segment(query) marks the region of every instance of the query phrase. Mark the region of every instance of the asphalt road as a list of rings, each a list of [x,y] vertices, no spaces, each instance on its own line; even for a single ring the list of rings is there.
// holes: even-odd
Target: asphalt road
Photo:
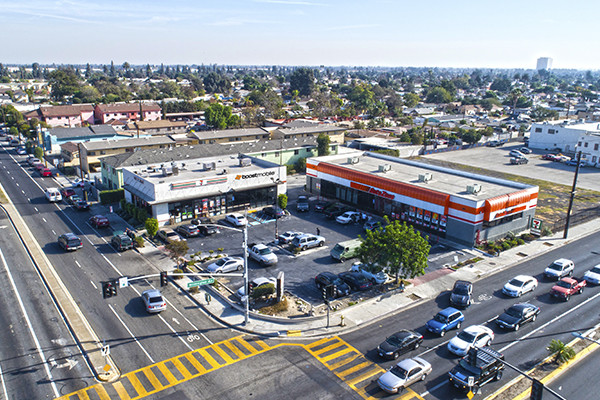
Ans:
[[[589,355],[574,366],[569,368],[567,373],[562,375],[549,385],[549,387],[567,399],[588,400],[594,400],[598,399],[598,391],[593,389],[597,381],[597,377],[600,366],[600,359],[596,351]],[[544,397],[551,398],[553,397],[545,392]]]

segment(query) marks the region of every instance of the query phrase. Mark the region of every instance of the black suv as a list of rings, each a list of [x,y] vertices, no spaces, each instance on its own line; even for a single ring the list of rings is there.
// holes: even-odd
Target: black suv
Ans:
[[[83,243],[79,237],[72,233],[66,233],[58,236],[58,243],[63,249],[68,251],[72,250],[76,250],[83,247]]]
[[[471,305],[472,301],[472,295],[473,285],[470,281],[458,280],[455,283],[450,296],[450,305],[456,307],[460,307],[465,308]]]
[[[476,393],[480,387],[493,380],[497,381],[501,379],[504,367],[504,363],[499,360],[504,360],[504,356],[489,347],[479,349],[475,348],[471,348],[468,353],[449,373],[449,380],[451,384],[460,389],[465,390],[471,389],[472,393]],[[472,386],[468,385],[472,382]]]
[[[133,247],[133,242],[131,238],[127,235],[125,234],[120,234],[112,237],[111,242],[112,246],[119,251],[123,251],[125,250],[132,249]]]
[[[350,293],[350,289],[348,285],[336,275],[330,272],[323,272],[315,277],[315,283],[318,289],[322,289],[322,288],[330,285],[334,285],[336,290],[335,297],[342,297],[347,295]]]

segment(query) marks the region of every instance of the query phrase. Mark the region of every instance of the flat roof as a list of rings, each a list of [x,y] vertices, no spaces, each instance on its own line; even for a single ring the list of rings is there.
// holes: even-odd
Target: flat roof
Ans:
[[[534,187],[533,186],[478,174],[455,170],[414,161],[367,152],[355,152],[337,156],[329,156],[314,158],[314,160],[387,178],[396,181],[401,182],[474,201],[486,199],[511,193],[516,191]],[[481,184],[481,191],[476,194],[467,193],[467,187],[474,184]],[[427,182],[419,181],[419,174],[431,173],[432,179]],[[379,172],[379,166],[385,164],[391,165],[387,172]],[[353,164],[347,162],[350,157],[358,157],[358,162]]]
[[[154,137],[132,138],[128,138],[117,140],[105,140],[90,142],[83,142],[82,145],[86,150],[98,150],[120,148],[145,146],[154,145],[175,145],[177,141],[167,136],[152,136]]]

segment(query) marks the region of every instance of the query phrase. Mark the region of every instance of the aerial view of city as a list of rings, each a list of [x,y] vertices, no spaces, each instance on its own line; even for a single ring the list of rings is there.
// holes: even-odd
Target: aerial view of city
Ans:
[[[0,30],[5,38],[0,57],[0,371],[0,400],[271,399],[531,400],[554,399],[597,400],[600,334],[600,57],[597,51],[597,5],[547,1],[480,3],[305,0],[253,0],[212,3],[183,0],[160,2],[67,0],[0,2]]]

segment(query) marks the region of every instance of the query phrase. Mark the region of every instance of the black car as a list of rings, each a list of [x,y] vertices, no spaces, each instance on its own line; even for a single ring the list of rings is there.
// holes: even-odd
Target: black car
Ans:
[[[477,393],[480,387],[493,380],[499,381],[503,375],[504,363],[500,360],[504,360],[504,356],[489,347],[485,347],[480,349],[475,348],[471,348],[468,353],[449,373],[449,381],[455,387],[465,391],[470,389],[473,393]],[[472,387],[468,384],[472,377]]]
[[[309,202],[307,196],[299,196],[297,200],[297,204],[296,208],[298,212],[308,212],[309,210]]]
[[[176,232],[187,238],[191,237],[195,237],[199,235],[199,230],[197,226],[195,225],[189,224],[191,225],[182,225],[177,227]]]
[[[363,275],[359,272],[354,272],[348,271],[350,272],[343,272],[338,275],[343,281],[349,285],[352,290],[359,291],[363,291],[367,290],[371,288],[373,284]]]
[[[277,206],[270,206],[265,208],[261,211],[268,217],[273,218],[280,218],[285,216],[286,215],[285,210]]]
[[[83,247],[83,243],[79,237],[73,233],[66,233],[58,236],[58,244],[65,250],[69,251],[73,250],[73,251]]]
[[[473,285],[470,281],[458,280],[455,283],[450,296],[450,305],[456,307],[460,307],[465,308],[471,305],[472,301],[472,295]]]
[[[127,235],[125,234],[120,234],[113,236],[111,240],[111,244],[116,250],[120,251],[124,251],[133,248],[133,242],[131,238]]]
[[[411,350],[417,349],[423,341],[423,335],[414,331],[406,330],[402,330],[390,336],[382,343],[377,348],[379,356],[388,359],[395,359],[399,357],[399,355],[403,354]]]
[[[74,207],[79,211],[82,211],[89,210],[90,206],[88,202],[84,200],[79,200],[74,203]]]
[[[535,321],[540,311],[539,307],[529,303],[518,303],[505,310],[506,311],[496,319],[496,323],[502,328],[508,329],[512,329],[516,331],[524,324],[531,321],[531,322]]]
[[[334,219],[341,215],[347,211],[354,211],[354,209],[350,207],[338,204],[325,210],[323,213],[327,219]]]
[[[201,234],[205,236],[220,233],[218,226],[213,223],[208,217],[199,217],[201,218],[191,220],[191,224],[196,226]]]
[[[341,279],[333,273],[329,272],[323,272],[315,277],[315,283],[318,289],[320,290],[324,287],[331,285],[334,285],[336,290],[336,297],[340,297],[348,295],[350,293],[350,289],[348,285]]]
[[[327,201],[320,201],[314,204],[314,210],[317,212],[323,212],[327,209],[335,205],[336,204],[335,202]]]

